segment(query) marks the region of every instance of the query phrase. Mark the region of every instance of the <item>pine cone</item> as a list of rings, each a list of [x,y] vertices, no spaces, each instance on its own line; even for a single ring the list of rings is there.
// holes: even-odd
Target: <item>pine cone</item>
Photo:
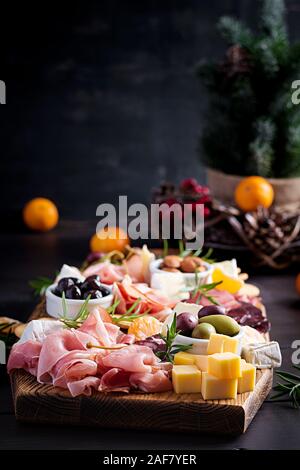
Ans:
[[[258,248],[262,252],[270,256],[284,244],[293,229],[293,225],[287,214],[282,213],[275,209],[269,211],[263,208],[259,208],[256,212],[248,213],[244,215],[243,227],[245,232],[252,244]]]

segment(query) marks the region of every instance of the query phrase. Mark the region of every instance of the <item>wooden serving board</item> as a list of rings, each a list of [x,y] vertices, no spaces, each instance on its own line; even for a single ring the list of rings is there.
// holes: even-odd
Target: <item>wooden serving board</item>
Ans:
[[[72,397],[68,391],[48,385],[40,385],[33,376],[22,370],[17,370],[11,375],[11,379],[16,418],[21,421],[37,423],[88,425],[111,428],[136,429],[147,429],[165,431],[209,433],[214,434],[239,434],[244,433],[272,388],[273,370],[257,370],[257,383],[254,391],[250,393],[239,394],[236,400],[222,400],[204,401],[199,394],[184,394],[178,395],[172,392],[147,394],[139,393],[131,393],[127,395],[119,393],[106,393],[94,392],[91,397],[84,396]],[[40,318],[47,316],[44,301],[37,306],[30,319]]]

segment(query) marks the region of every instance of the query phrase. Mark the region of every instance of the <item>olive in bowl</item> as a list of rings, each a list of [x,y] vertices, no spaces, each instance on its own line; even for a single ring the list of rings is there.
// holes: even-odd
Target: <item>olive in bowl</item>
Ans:
[[[49,315],[55,318],[59,318],[64,316],[64,307],[62,299],[63,291],[65,295],[65,302],[67,309],[67,319],[73,319],[76,317],[85,301],[89,296],[89,301],[86,308],[90,311],[97,306],[107,308],[111,306],[113,301],[113,295],[109,287],[100,283],[97,284],[97,289],[93,289],[96,285],[91,283],[88,288],[82,288],[82,286],[88,278],[82,283],[78,280],[75,281],[71,278],[62,278],[59,282],[48,287],[46,291],[46,310]],[[92,280],[94,283],[95,279]]]
[[[187,352],[194,354],[206,355],[209,341],[211,334],[215,333],[224,334],[228,336],[233,336],[238,339],[238,354],[241,354],[242,342],[242,338],[244,334],[244,330],[235,322],[231,322],[232,319],[226,315],[206,315],[208,316],[198,318],[198,312],[189,314],[194,317],[194,321],[186,315],[184,315],[182,320],[180,320],[179,325],[182,329],[178,329],[178,321],[183,313],[189,313],[187,312],[183,312],[177,316],[177,332],[178,333],[174,341],[174,344],[179,345],[183,345],[187,347]],[[174,318],[174,314],[171,314],[165,321],[164,328],[170,327]],[[192,322],[195,326],[191,329]],[[188,317],[188,326],[186,321]]]

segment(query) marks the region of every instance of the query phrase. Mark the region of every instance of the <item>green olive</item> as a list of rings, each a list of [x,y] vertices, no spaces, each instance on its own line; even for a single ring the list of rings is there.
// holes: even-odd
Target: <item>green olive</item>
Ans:
[[[193,338],[204,339],[209,339],[212,333],[216,333],[216,330],[214,326],[208,323],[200,323],[193,329],[192,336]]]
[[[199,319],[199,324],[204,323],[208,323],[213,326],[216,329],[217,333],[222,334],[229,336],[234,336],[239,333],[240,329],[239,325],[235,320],[228,316],[224,315],[208,315],[210,316],[206,316]]]

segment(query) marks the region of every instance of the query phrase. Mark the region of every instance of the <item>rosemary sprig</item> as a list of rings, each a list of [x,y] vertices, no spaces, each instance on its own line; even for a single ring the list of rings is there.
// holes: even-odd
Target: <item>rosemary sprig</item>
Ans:
[[[114,315],[115,313],[115,311],[120,302],[120,300],[118,299],[116,299],[111,306],[106,309],[107,313],[111,314],[109,315]]]
[[[286,401],[291,403],[295,409],[300,409],[300,376],[286,371],[278,370],[280,371],[275,371],[276,375],[284,382],[278,382],[273,388],[274,392],[278,392],[269,399],[274,402],[279,401]],[[298,370],[300,370],[300,366],[293,365],[293,367]],[[282,396],[287,398],[285,400],[281,400]]]
[[[209,291],[213,289],[217,286],[221,284],[224,281],[218,281],[220,282],[215,282],[207,284],[198,284],[192,293],[191,297],[195,297],[198,293],[199,294],[196,300],[196,303],[199,304],[202,297],[206,298],[208,300],[213,304],[215,305],[219,305],[219,302],[212,296],[208,294]]]
[[[163,239],[163,257],[167,256],[169,251],[168,239],[167,241],[167,239]]]
[[[111,317],[114,323],[118,324],[124,322],[131,322],[137,318],[139,318],[148,314],[151,310],[149,307],[142,315],[138,311],[138,307],[142,299],[138,298],[126,312],[126,313],[120,316],[119,315],[111,314]]]
[[[211,248],[209,248],[207,252],[201,257],[203,261],[205,261],[207,263],[212,264],[216,262],[216,259],[211,258],[212,252],[213,254],[213,249]]]
[[[75,329],[79,328],[82,324],[87,318],[89,314],[89,311],[87,307],[89,301],[91,297],[89,294],[87,298],[86,298],[80,309],[78,313],[74,318],[75,319],[68,319],[67,316],[67,308],[66,301],[64,293],[63,292],[62,299],[63,311],[63,315],[60,319],[61,323],[62,321],[66,327]]]
[[[175,354],[181,351],[185,351],[189,350],[192,346],[192,344],[187,345],[175,344],[174,343],[175,340],[180,331],[176,331],[176,313],[174,316],[171,325],[167,327],[167,331],[166,335],[159,334],[160,336],[166,344],[166,351],[159,351],[155,353],[161,360],[171,362],[173,363],[174,357]]]
[[[46,290],[53,282],[54,281],[46,277],[41,276],[33,280],[29,281],[29,285],[34,291],[34,295],[38,296],[42,296],[44,295]]]

